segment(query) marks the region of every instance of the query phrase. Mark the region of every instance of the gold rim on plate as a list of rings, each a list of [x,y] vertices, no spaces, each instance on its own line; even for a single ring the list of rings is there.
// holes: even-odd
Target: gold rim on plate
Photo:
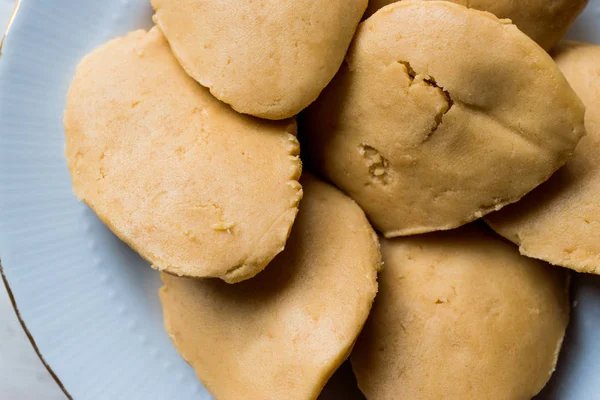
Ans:
[[[32,346],[33,349],[46,369],[58,386],[69,400],[73,400],[73,398],[66,389],[61,381],[56,374],[45,360],[38,347],[32,335],[21,316],[16,301],[5,274],[0,259],[0,274],[16,316],[21,325],[23,330]],[[22,0],[16,0],[16,3],[10,17],[7,25],[0,40],[0,59],[2,56],[2,50],[11,27],[18,13]]]
[[[2,55],[2,50],[6,39],[13,22],[17,14],[21,4],[21,0],[16,0],[16,3],[14,7],[6,27],[0,40],[0,58]]]

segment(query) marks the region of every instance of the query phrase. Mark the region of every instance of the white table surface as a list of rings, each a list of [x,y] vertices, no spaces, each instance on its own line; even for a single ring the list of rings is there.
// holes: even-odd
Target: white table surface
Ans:
[[[0,399],[5,400],[65,400],[66,398],[39,360],[18,321],[3,284],[0,281]],[[12,12],[15,0],[0,0],[0,33],[4,31],[5,27]]]

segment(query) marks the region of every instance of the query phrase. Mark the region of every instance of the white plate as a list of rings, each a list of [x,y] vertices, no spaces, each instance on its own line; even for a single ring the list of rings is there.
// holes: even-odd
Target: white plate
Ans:
[[[179,357],[163,329],[158,295],[159,277],[135,253],[114,237],[86,206],[78,202],[72,194],[70,180],[63,154],[64,133],[61,120],[68,86],[78,62],[85,54],[99,45],[134,28],[151,26],[151,10],[146,0],[23,0],[6,41],[0,65],[0,252],[5,277],[24,322],[40,353],[65,390],[75,399],[178,400],[211,398],[195,378],[191,368]],[[600,278],[577,276],[574,281],[574,300],[577,304],[559,368],[544,398],[567,400],[600,399],[600,382],[595,371],[600,364]],[[600,0],[594,0],[573,29],[570,37],[600,43]]]

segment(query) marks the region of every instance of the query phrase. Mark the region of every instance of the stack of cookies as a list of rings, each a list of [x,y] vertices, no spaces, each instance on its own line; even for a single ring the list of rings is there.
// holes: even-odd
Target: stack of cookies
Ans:
[[[68,93],[65,115],[66,154],[75,193],[118,236],[160,272],[164,284],[160,291],[165,327],[179,353],[193,367],[200,381],[216,399],[359,399],[348,364],[329,380],[348,358],[360,389],[368,400],[407,399],[530,399],[543,389],[555,369],[569,317],[568,270],[600,274],[600,116],[600,46],[559,41],[586,4],[586,0],[529,1],[518,5],[509,0],[436,1],[340,0],[151,0],[156,27],[113,40],[82,59]]]

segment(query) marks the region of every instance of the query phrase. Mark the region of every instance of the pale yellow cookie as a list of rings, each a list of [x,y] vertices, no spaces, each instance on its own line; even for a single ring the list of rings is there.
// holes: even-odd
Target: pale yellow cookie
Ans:
[[[530,37],[547,50],[551,48],[561,40],[577,17],[588,4],[589,0],[530,0],[526,1],[514,0],[447,0],[461,5],[476,9],[490,12],[501,18],[508,18]],[[393,0],[370,0],[365,16],[370,16],[379,9],[396,1]]]
[[[208,88],[215,97],[229,104],[237,111],[269,119],[281,119],[293,116],[313,102],[339,69],[357,26],[367,6],[367,0],[237,0],[233,1],[213,0],[150,0],[156,12],[154,19],[166,36],[176,56],[189,75]]]
[[[308,110],[303,121],[308,155],[321,173],[358,202],[380,232],[389,237],[455,228],[516,201],[545,180],[567,161],[584,132],[584,107],[548,54],[513,25],[490,14],[447,2],[398,2],[382,9],[360,25],[344,65],[332,83]]]
[[[382,253],[385,267],[380,275],[380,290],[366,325],[357,342],[351,357],[359,387],[369,400],[409,399],[414,400],[501,400],[530,399],[544,387],[554,370],[567,325],[569,315],[567,271],[521,256],[516,248],[482,226],[467,226],[454,231],[382,241]]]
[[[157,268],[172,274],[196,277],[218,277],[230,282],[247,279],[262,270],[284,247],[297,212],[302,190],[298,180],[301,170],[294,121],[270,122],[240,115],[214,98],[183,71],[171,53],[168,44],[157,28],[148,32],[137,31],[108,43],[87,56],[78,67],[68,95],[64,121],[66,136],[66,153],[75,195],[90,206],[109,228]]]
[[[363,212],[353,201],[331,186],[307,175],[301,179],[305,192],[299,214],[286,248],[265,270],[254,278],[236,285],[228,285],[215,280],[192,280],[162,274],[164,285],[160,291],[166,329],[179,353],[194,368],[199,379],[215,398],[221,400],[260,400],[271,399],[304,400],[315,399],[329,378],[347,357],[367,317],[377,290],[376,276],[381,264],[378,241]]]
[[[503,236],[519,245],[522,254],[582,272],[600,274],[600,60],[600,46],[573,42],[566,42],[559,45],[554,53],[556,61],[574,89],[587,107],[585,123],[588,135],[582,139],[577,147],[573,158],[548,181],[519,202],[506,208],[498,213],[490,214],[486,219],[490,226]]]

